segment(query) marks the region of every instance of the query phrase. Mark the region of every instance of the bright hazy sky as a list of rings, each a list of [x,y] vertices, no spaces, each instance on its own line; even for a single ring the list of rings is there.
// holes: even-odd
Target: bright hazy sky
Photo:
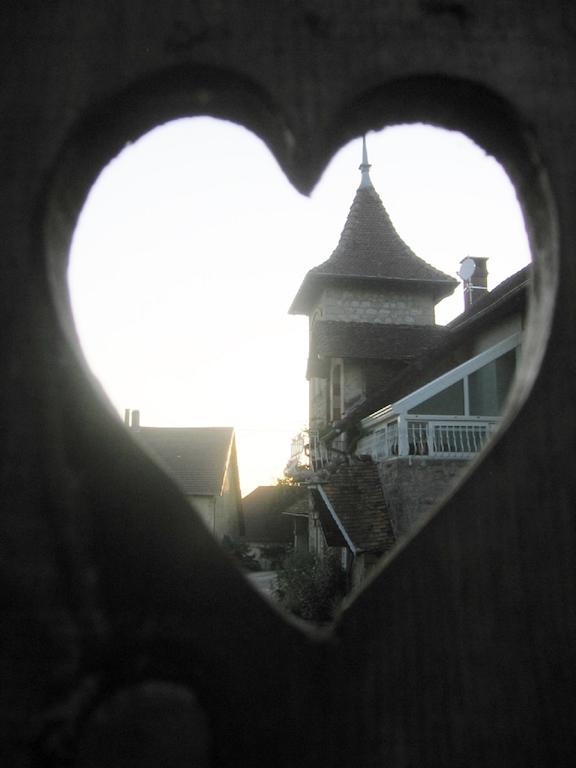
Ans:
[[[231,123],[203,117],[173,122],[154,130],[127,148],[102,171],[92,190],[77,227],[71,253],[69,278],[74,314],[86,358],[121,416],[125,408],[140,409],[144,426],[235,426],[243,496],[257,485],[275,483],[289,458],[291,438],[307,424],[307,319],[286,314],[306,271],[327,259],[336,246],[360,180],[361,142],[352,142],[336,155],[310,199],[292,189],[265,145],[250,132]],[[489,257],[489,288],[530,261],[522,217],[512,186],[498,164],[464,136],[419,125],[393,127],[367,137],[372,180],[400,235],[420,257],[454,277],[462,259],[469,255]],[[444,323],[463,310],[460,288],[437,308],[437,322]]]

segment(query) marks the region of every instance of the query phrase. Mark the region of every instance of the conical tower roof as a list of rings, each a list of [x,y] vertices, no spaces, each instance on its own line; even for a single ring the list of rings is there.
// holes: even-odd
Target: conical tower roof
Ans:
[[[293,314],[309,314],[319,293],[327,284],[360,283],[382,284],[387,283],[429,289],[436,302],[452,293],[458,284],[456,280],[430,265],[415,254],[397,233],[386,210],[369,177],[369,168],[364,148],[363,161],[360,167],[362,179],[351,207],[338,244],[329,259],[308,272],[289,310]]]

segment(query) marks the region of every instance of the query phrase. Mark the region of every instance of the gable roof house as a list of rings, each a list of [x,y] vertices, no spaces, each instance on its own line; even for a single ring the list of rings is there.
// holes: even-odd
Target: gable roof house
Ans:
[[[347,567],[365,572],[367,556],[356,562],[360,553],[380,554],[388,550],[444,494],[463,467],[475,456],[498,424],[515,370],[521,341],[528,269],[522,270],[488,293],[486,259],[464,259],[459,275],[464,279],[465,311],[445,327],[435,325],[434,310],[436,303],[454,291],[459,282],[424,262],[400,239],[370,180],[364,142],[359,186],[337,247],[329,259],[307,273],[289,312],[309,315],[309,433],[308,438],[309,470],[301,471],[294,456],[286,471],[309,485],[313,502],[310,520],[312,549],[334,548],[338,540]],[[355,525],[359,525],[363,539],[358,541]],[[371,482],[380,488],[368,493]]]
[[[139,412],[133,410],[130,427],[132,434],[139,444],[156,460],[179,487],[186,498],[199,514],[206,525],[220,543],[227,536],[235,540],[244,534],[244,527],[234,429],[230,427],[196,427],[192,428],[140,427]]]

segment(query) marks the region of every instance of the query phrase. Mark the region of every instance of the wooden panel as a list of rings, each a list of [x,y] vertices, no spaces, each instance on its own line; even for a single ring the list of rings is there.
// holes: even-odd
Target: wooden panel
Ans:
[[[256,765],[462,766],[570,765],[574,756],[575,615],[574,611],[575,367],[574,273],[576,12],[568,2],[544,6],[535,0],[449,2],[365,0],[361,3],[204,1],[135,4],[127,0],[77,0],[73,3],[17,3],[3,9],[0,27],[1,87],[0,161],[1,323],[1,534],[0,761],[9,766],[128,763],[127,754],[150,763],[168,728],[177,744],[163,764],[180,765],[193,758],[221,766]],[[294,186],[309,191],[334,151],[355,133],[399,120],[420,119],[465,130],[506,164],[524,206],[537,259],[525,360],[507,430],[450,499],[378,574],[329,637],[314,638],[275,612],[239,576],[170,484],[131,443],[79,361],[63,283],[66,252],[75,217],[94,176],[128,139],[173,116],[206,113],[240,121],[265,138]],[[119,732],[118,722],[140,731],[140,753],[128,739],[113,756],[93,746]]]

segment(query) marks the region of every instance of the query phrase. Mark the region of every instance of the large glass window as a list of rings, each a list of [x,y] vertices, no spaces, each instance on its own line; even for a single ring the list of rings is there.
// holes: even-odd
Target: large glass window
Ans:
[[[464,385],[463,380],[460,380],[435,395],[412,408],[408,413],[414,413],[434,415],[464,415]]]
[[[503,407],[515,373],[516,363],[516,350],[512,350],[474,372],[468,377],[469,395],[469,406],[471,415],[497,416],[502,413]]]
[[[445,415],[500,416],[515,374],[516,364],[516,349],[513,349],[494,360],[410,409],[408,413],[440,416]],[[465,387],[467,387],[468,401],[468,411],[465,410]]]

